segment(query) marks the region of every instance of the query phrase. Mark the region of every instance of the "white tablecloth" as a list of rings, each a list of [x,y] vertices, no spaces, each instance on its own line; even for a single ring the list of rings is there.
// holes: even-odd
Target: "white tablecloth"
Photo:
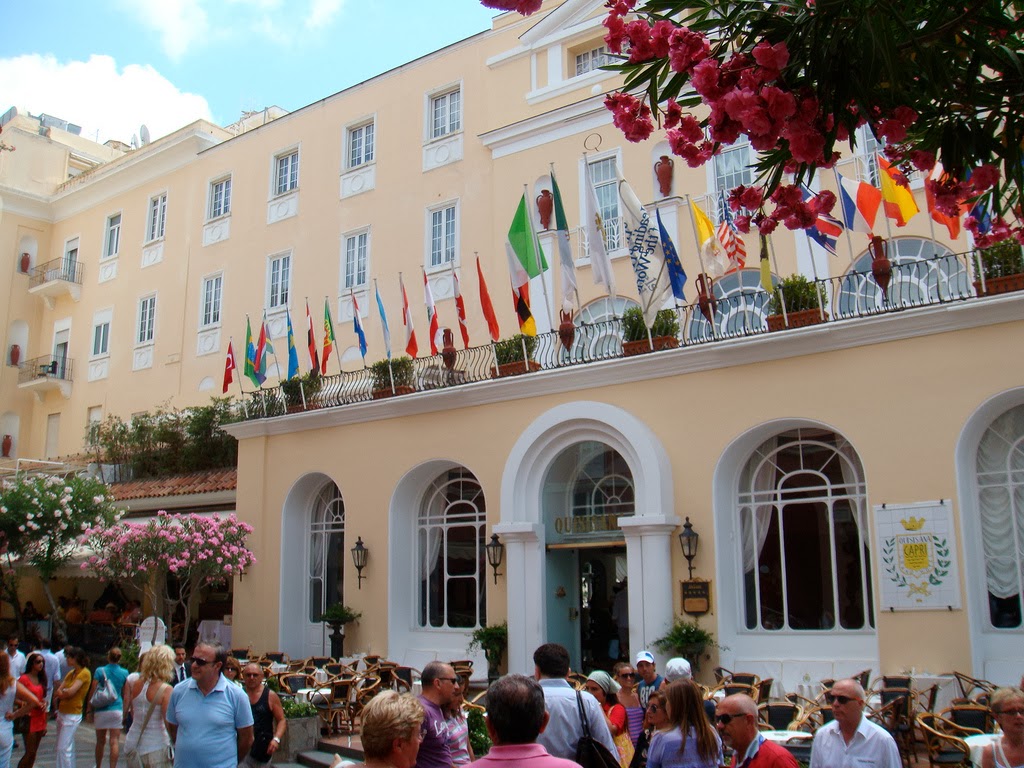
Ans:
[[[210,620],[205,620],[200,622],[198,626],[199,642],[211,642],[215,641],[219,643],[226,649],[231,648],[232,632],[232,626],[226,624],[222,621]]]
[[[759,732],[766,740],[778,743],[784,743],[793,740],[810,740],[814,737],[812,734],[800,731],[776,730],[765,730]]]
[[[983,748],[1001,738],[1001,734],[981,734],[966,737],[964,740],[970,748],[970,755],[972,763],[976,768],[980,768]]]
[[[924,691],[937,684],[939,686],[935,708],[936,713],[940,712],[950,706],[952,699],[959,695],[959,689],[956,682],[956,678],[951,675],[931,675],[922,673],[912,675],[912,688],[916,691]]]

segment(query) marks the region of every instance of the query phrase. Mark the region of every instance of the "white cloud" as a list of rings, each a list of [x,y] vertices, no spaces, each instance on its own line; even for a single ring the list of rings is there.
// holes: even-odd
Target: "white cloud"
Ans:
[[[305,25],[307,29],[314,30],[328,25],[338,13],[341,9],[343,0],[312,0],[310,11],[305,20]]]
[[[200,0],[162,0],[157,3],[140,3],[129,0],[125,6],[133,11],[142,24],[156,31],[160,35],[164,52],[174,60],[180,60],[194,42],[204,39],[208,32],[208,18]]]
[[[120,72],[111,56],[93,55],[86,61],[59,62],[51,55],[32,54],[0,60],[0,82],[4,83],[4,104],[0,109],[13,106],[38,114],[44,112],[82,126],[82,136],[102,142],[112,138],[127,142],[146,124],[154,140],[198,119],[212,120],[210,106],[202,96],[181,91],[151,66],[128,65]]]

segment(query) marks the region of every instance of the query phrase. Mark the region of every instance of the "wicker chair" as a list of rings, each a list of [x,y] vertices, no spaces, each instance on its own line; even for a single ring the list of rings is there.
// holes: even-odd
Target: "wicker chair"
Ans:
[[[954,671],[953,674],[960,688],[962,700],[970,701],[975,691],[990,693],[995,690],[996,686],[989,681],[983,679],[975,678],[960,672]]]
[[[265,660],[271,662],[271,663],[282,664],[286,663],[287,656],[284,652],[278,651],[269,651],[271,652],[266,652],[262,655],[261,660]]]
[[[984,733],[993,733],[995,729],[995,719],[989,707],[973,703],[955,703],[940,713],[943,718],[962,728],[968,728]]]
[[[413,667],[407,666],[398,666],[393,671],[394,680],[396,689],[400,692],[411,692],[414,679],[419,679],[421,675],[421,671]]]
[[[972,768],[970,749],[963,739],[945,731],[948,726],[956,726],[951,723],[943,724],[938,722],[943,719],[929,713],[923,713],[916,718],[916,724],[921,732],[927,749],[930,766],[942,766],[946,768]]]
[[[380,691],[381,683],[381,679],[377,676],[373,674],[367,674],[360,678],[356,678],[354,682],[355,688],[355,692],[349,712],[350,721],[354,728],[356,720],[360,715],[366,704]]]
[[[298,673],[286,672],[278,676],[279,685],[281,689],[293,695],[299,690],[318,687],[315,679],[310,675]]]
[[[312,701],[322,722],[322,730],[337,732],[341,730],[343,721],[350,731],[352,727],[351,714],[351,694],[355,681],[355,677],[345,680],[335,680],[317,690],[320,696],[314,696]]]
[[[240,661],[244,661],[249,659],[251,654],[251,650],[248,646],[244,648],[232,648],[228,651],[228,655]]]
[[[803,711],[801,707],[791,702],[769,702],[761,704],[758,708],[760,723],[771,730],[796,730],[795,726],[803,719]]]
[[[745,685],[754,688],[759,684],[760,680],[759,676],[753,673],[735,672],[729,676],[728,681],[730,683],[740,685]]]
[[[759,681],[757,688],[757,696],[756,700],[758,704],[763,704],[768,702],[771,697],[771,690],[774,683],[774,678],[766,678]]]

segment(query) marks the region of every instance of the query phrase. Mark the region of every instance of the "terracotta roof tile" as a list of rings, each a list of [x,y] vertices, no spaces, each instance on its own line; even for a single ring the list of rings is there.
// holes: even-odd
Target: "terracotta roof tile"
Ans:
[[[168,477],[136,480],[112,484],[110,487],[116,500],[121,501],[136,499],[177,496],[235,490],[237,483],[237,470],[233,469],[210,470]]]

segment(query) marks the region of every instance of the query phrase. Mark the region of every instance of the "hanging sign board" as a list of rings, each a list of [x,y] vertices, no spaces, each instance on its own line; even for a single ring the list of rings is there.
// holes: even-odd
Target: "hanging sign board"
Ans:
[[[697,616],[707,614],[710,610],[710,581],[699,579],[681,581],[682,611],[688,614]]]
[[[950,501],[941,501],[898,505],[881,504],[874,507],[877,537],[877,555],[881,610],[952,610],[961,608],[960,583],[957,564],[956,540]]]

